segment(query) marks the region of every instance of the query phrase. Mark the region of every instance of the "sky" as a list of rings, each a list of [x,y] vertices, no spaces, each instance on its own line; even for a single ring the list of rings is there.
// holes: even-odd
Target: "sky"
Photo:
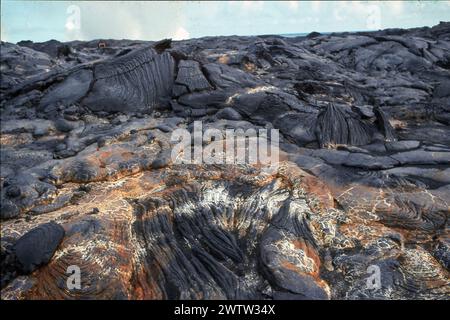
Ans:
[[[103,39],[126,39],[159,40],[167,37],[176,40],[206,36],[233,35],[288,34],[296,33],[375,30],[387,28],[405,28],[437,25],[441,21],[450,21],[450,1],[261,1],[125,1],[23,1],[1,0],[1,41],[16,42],[22,40],[43,41],[54,39],[61,41]]]

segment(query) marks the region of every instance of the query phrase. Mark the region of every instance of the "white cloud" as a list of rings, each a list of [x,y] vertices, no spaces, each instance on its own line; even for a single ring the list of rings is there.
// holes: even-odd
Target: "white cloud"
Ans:
[[[389,6],[390,11],[391,9],[394,14],[399,14],[403,12],[403,1],[389,1],[385,3]]]
[[[242,7],[245,9],[259,9],[263,7],[264,5],[264,1],[242,1]]]
[[[379,2],[373,1],[361,2],[363,1],[342,1],[334,8],[333,13],[334,17],[339,23],[343,23],[351,20],[360,26],[356,27],[357,29],[361,29],[365,28],[370,29],[379,29],[381,22],[381,13],[380,6]]]
[[[313,11],[313,12],[317,12],[319,11],[321,6],[321,2],[319,1],[311,1],[311,7]]]
[[[4,26],[2,22],[1,27],[1,33],[0,37],[1,41],[3,41],[7,42],[8,40],[8,39],[5,26]]]
[[[189,39],[190,35],[188,31],[184,28],[183,27],[179,27],[176,31],[173,37],[173,40],[182,40]]]
[[[295,10],[297,10],[299,6],[299,2],[297,1],[287,1],[288,6],[292,9]]]
[[[382,28],[381,10],[379,5],[374,4],[374,5],[368,7],[368,12],[366,20],[366,28],[370,30],[377,30]]]
[[[80,14],[81,21],[79,30],[72,28],[70,23],[65,25],[66,33],[65,32],[66,40],[75,40],[110,39],[108,38],[123,39],[158,40],[174,36],[185,37],[187,32],[183,32],[183,25],[185,25],[186,19],[184,12],[185,3],[179,2],[168,2],[163,5],[156,2],[109,2],[106,6],[104,2],[79,2]]]

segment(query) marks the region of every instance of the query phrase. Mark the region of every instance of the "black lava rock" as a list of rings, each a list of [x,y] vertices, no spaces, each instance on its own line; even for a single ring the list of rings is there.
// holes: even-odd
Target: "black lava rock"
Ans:
[[[39,267],[48,263],[52,257],[64,236],[65,232],[63,228],[58,224],[54,222],[50,222],[41,225],[31,230],[19,239],[14,246],[14,252],[19,264],[20,271],[24,273],[31,273]]]
[[[11,198],[15,198],[20,196],[21,195],[21,191],[19,187],[17,186],[10,186],[6,191],[6,195]]]
[[[0,208],[0,218],[3,219],[8,219],[16,217],[20,214],[20,211],[18,207],[11,201],[7,199],[1,199]]]

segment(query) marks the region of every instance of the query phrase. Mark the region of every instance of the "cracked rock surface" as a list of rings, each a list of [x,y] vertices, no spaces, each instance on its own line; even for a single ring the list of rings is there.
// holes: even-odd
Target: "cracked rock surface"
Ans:
[[[450,295],[450,242],[448,221],[450,208],[450,23],[444,22],[431,28],[394,29],[372,32],[320,34],[291,38],[276,36],[209,37],[180,41],[163,40],[159,42],[108,40],[106,47],[98,48],[98,41],[1,43],[1,176],[1,299],[448,299]],[[272,172],[259,165],[184,165],[172,163],[172,132],[180,127],[192,131],[194,121],[202,120],[204,129],[279,129],[280,166]],[[81,288],[69,290],[67,267],[75,265],[81,269]],[[380,287],[375,290],[366,285],[374,267],[380,271]]]

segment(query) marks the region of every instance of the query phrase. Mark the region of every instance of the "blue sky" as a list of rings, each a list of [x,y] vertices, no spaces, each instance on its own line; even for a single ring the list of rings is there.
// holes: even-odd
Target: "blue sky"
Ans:
[[[156,40],[169,37],[176,39],[194,38],[203,36],[224,35],[286,34],[291,33],[369,30],[398,27],[404,28],[435,25],[441,21],[450,21],[450,1],[284,1],[180,1],[166,2],[162,1],[140,2],[102,1],[98,2],[68,1],[20,1],[2,0],[1,5],[1,37],[2,41],[15,42],[22,40],[45,41],[51,39],[63,41],[106,38]]]

